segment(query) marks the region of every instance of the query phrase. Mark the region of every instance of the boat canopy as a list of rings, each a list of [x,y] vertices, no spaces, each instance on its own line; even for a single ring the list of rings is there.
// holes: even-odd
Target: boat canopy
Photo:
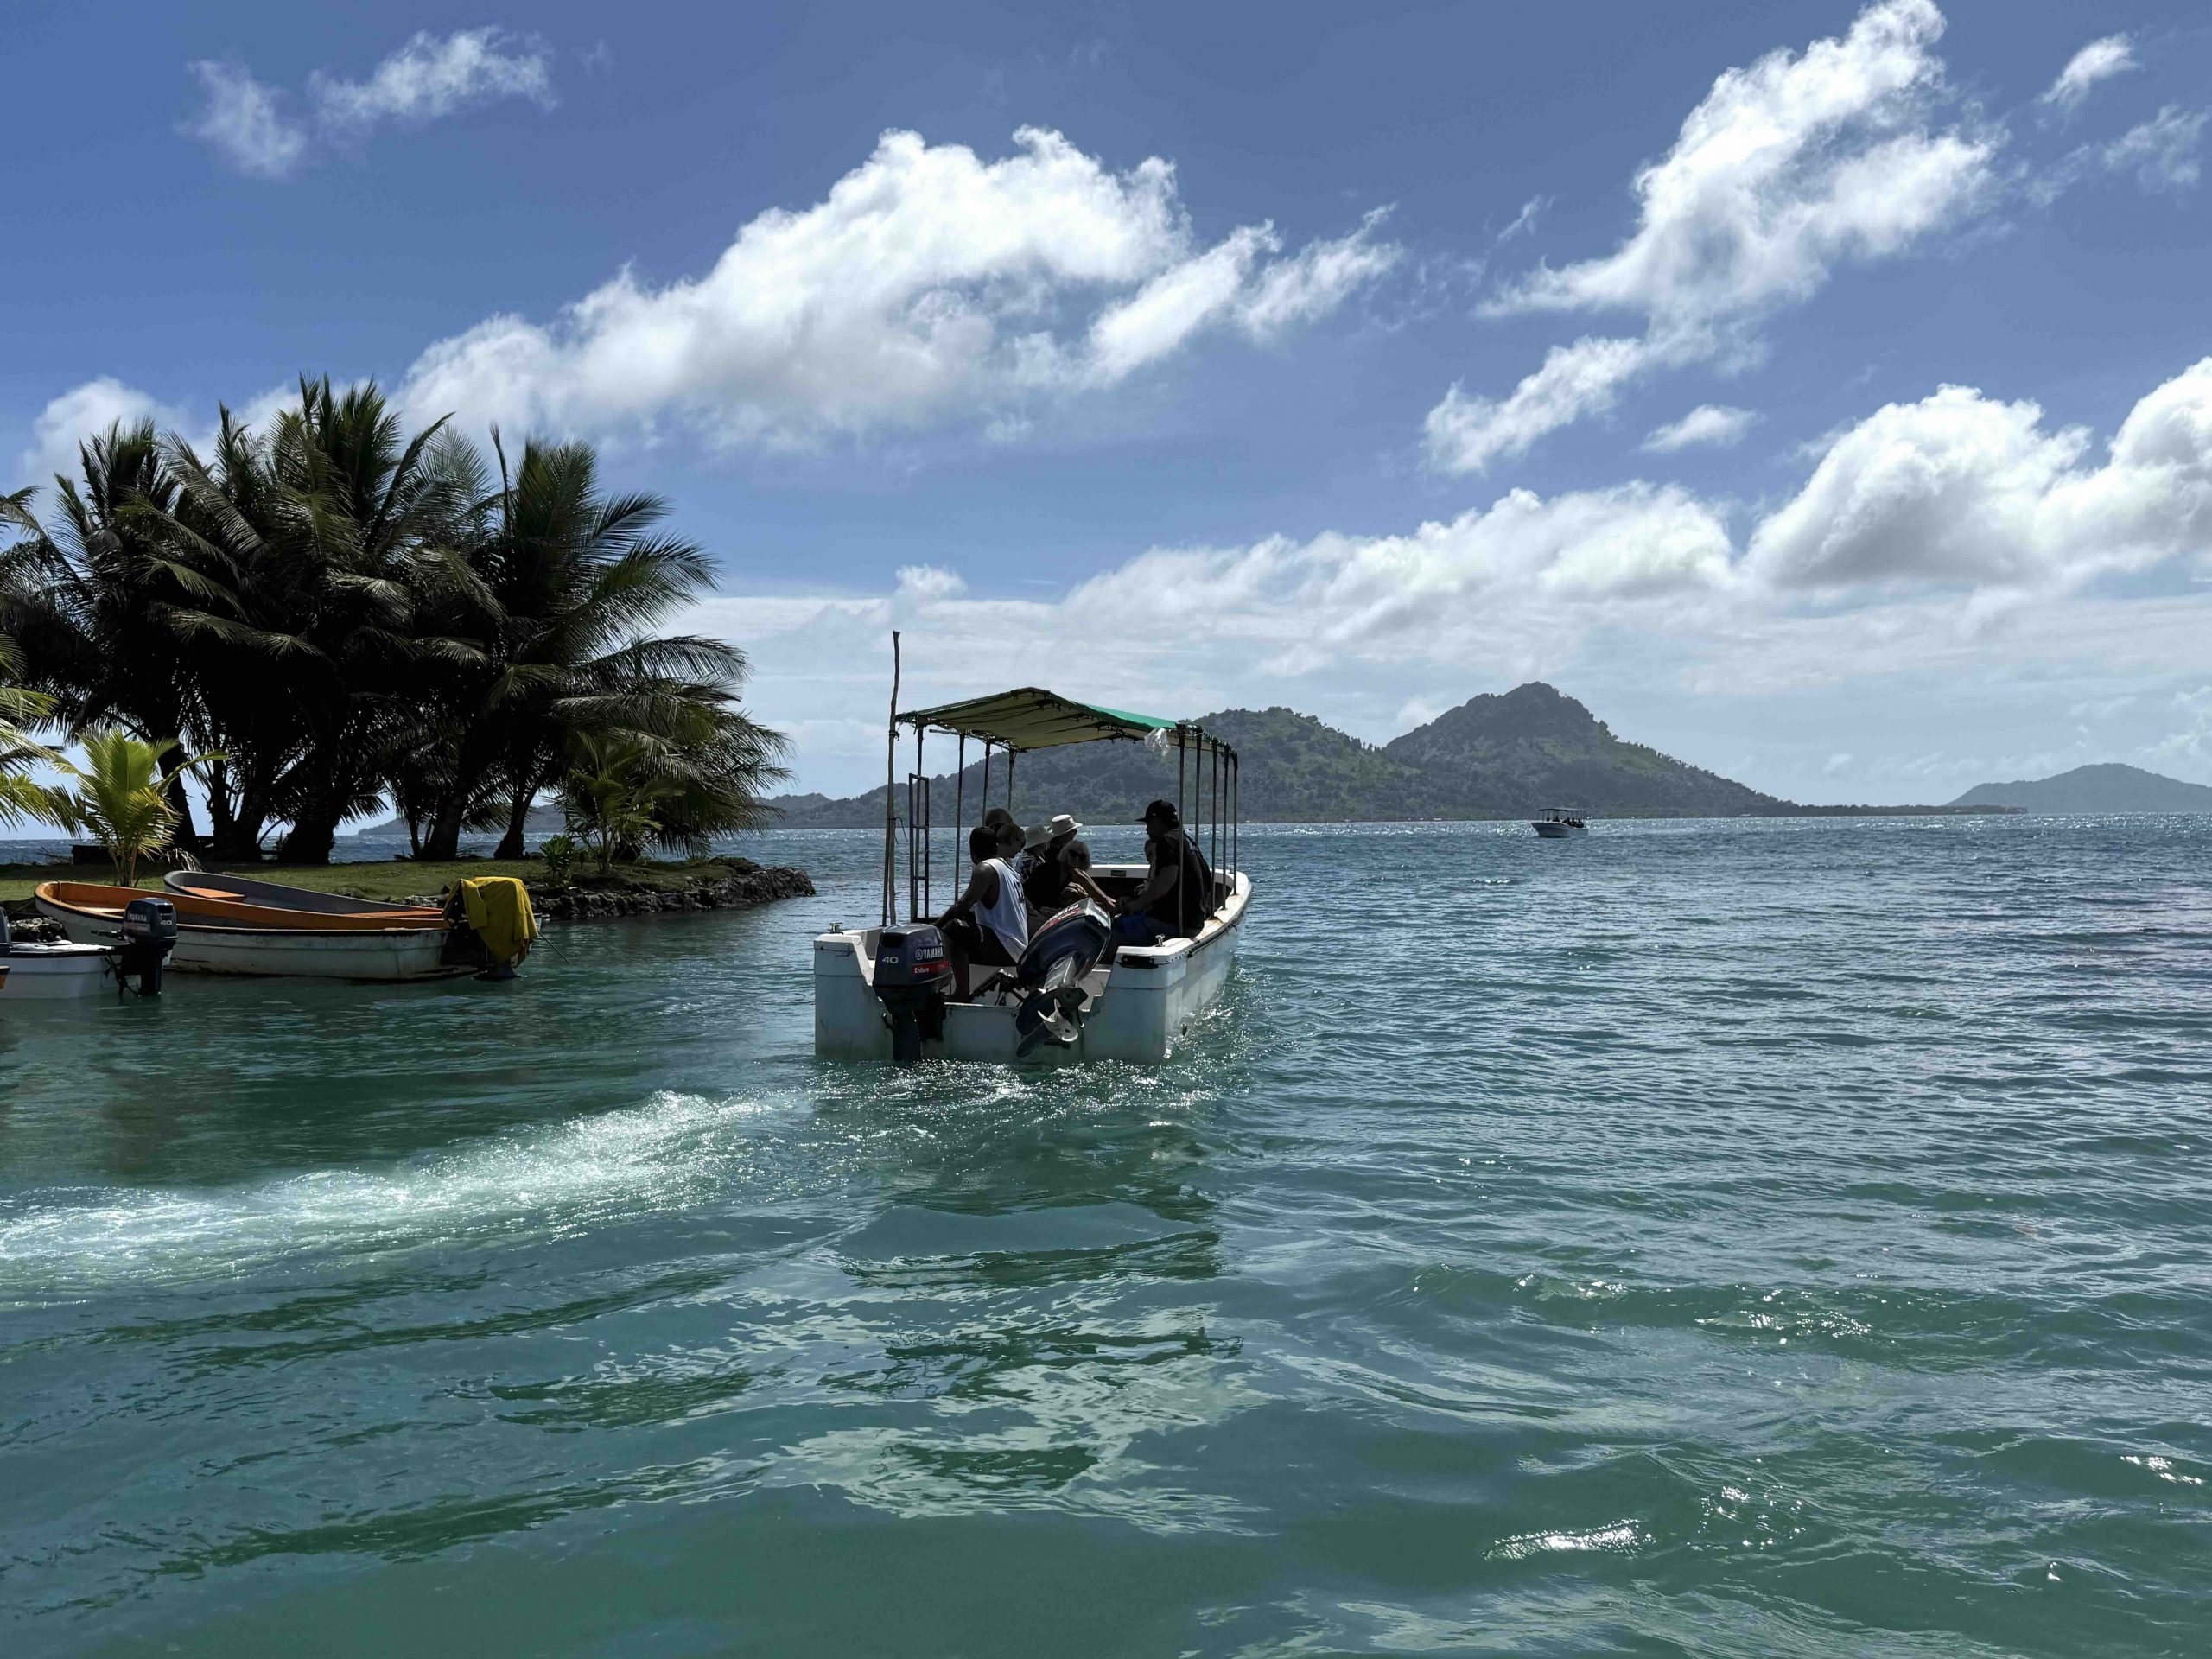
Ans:
[[[1003,782],[1007,807],[1013,805],[1015,759],[1023,752],[1100,741],[1153,741],[1176,752],[1175,800],[1189,832],[1209,850],[1213,868],[1235,870],[1241,824],[1240,767],[1236,748],[1193,721],[1141,714],[1076,700],[1043,688],[1026,687],[918,710],[897,710],[897,634],[893,636],[894,675],[887,785],[882,921],[887,926],[896,915],[896,844],[901,822],[907,831],[909,913],[918,919],[931,914],[931,783],[923,766],[923,737],[932,730],[957,736],[959,742],[953,771],[953,869],[962,868],[967,741],[973,737],[983,743],[982,800],[988,806],[992,791],[992,750],[1004,752]],[[897,753],[901,728],[911,729],[914,742],[913,767],[906,775],[906,811],[897,810]]]
[[[1198,728],[1189,723],[1083,702],[1040,688],[1027,687],[898,715],[898,724],[978,738],[1007,750],[1018,752],[1101,740],[1143,740],[1154,732],[1184,731],[1198,736]]]

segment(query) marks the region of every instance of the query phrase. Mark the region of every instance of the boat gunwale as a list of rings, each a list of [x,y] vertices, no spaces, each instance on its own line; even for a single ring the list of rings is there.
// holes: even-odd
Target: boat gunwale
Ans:
[[[128,899],[112,906],[90,904],[60,896],[64,889],[162,899],[176,906],[178,926],[207,934],[344,936],[450,931],[450,925],[439,912],[423,912],[437,919],[394,926],[390,918],[372,913],[288,911],[270,906],[202,898],[170,890],[121,888],[104,884],[47,881],[34,887],[34,902],[95,923],[120,925]],[[220,906],[229,912],[254,912],[253,919],[210,913],[198,907]],[[297,925],[283,925],[281,918],[289,917],[313,918]]]

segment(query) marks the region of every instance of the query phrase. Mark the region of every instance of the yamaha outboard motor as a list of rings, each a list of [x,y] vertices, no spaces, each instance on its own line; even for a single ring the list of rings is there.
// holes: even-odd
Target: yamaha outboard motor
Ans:
[[[893,1058],[896,1064],[910,1064],[920,1058],[923,1042],[943,1039],[947,995],[952,985],[952,967],[941,933],[934,925],[917,924],[902,930],[887,928],[880,932],[873,987],[885,1007],[893,1036]]]
[[[148,897],[131,899],[124,907],[121,931],[123,942],[116,968],[119,988],[127,988],[135,978],[140,996],[158,996],[161,993],[164,963],[177,942],[178,930],[175,905],[168,899]]]
[[[1111,946],[1112,921],[1096,903],[1084,899],[1056,913],[1035,931],[1014,972],[1015,988],[1024,995],[1016,1015],[1017,1055],[1027,1056],[1047,1041],[1068,1047],[1078,1040],[1087,995],[1078,982]]]

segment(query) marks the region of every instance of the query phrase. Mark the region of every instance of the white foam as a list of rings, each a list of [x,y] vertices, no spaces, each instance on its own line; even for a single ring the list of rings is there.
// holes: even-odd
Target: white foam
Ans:
[[[751,1126],[777,1106],[661,1092],[643,1106],[427,1153],[383,1170],[322,1170],[229,1190],[78,1189],[67,1200],[0,1214],[0,1298],[46,1297],[125,1281],[136,1283],[230,1278],[300,1255],[371,1255],[527,1231],[560,1233],[681,1204],[708,1183],[727,1179],[757,1143]]]

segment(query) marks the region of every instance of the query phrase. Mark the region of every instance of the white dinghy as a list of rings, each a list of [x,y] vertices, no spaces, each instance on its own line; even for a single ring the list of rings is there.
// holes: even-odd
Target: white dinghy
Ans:
[[[1166,1061],[1225,988],[1252,886],[1240,866],[1239,764],[1235,749],[1191,722],[1135,715],[1027,688],[901,715],[894,711],[890,736],[893,757],[901,726],[913,728],[915,770],[907,778],[907,921],[898,922],[896,805],[887,803],[881,925],[840,930],[817,936],[813,946],[816,1053],[825,1058],[879,1061],[928,1058],[1006,1064],[1018,1059]],[[1149,741],[1178,754],[1179,813],[1213,881],[1196,935],[1144,947],[1112,942],[1107,915],[1091,902],[1072,905],[1038,927],[1017,969],[985,976],[969,1001],[952,998],[944,941],[931,921],[932,854],[927,775],[920,769],[924,734],[933,729],[957,735],[953,869],[963,868],[965,742],[973,736],[984,742],[982,810],[988,806],[991,750],[1004,750],[1009,804],[1016,756],[1032,749],[1097,741]],[[1147,875],[1143,864],[1099,864],[1089,874],[1112,898],[1135,891]]]
[[[14,944],[0,959],[6,974],[4,984],[0,984],[0,1008],[30,1001],[61,1001],[88,997],[116,990],[113,970],[117,948],[70,943],[51,944]]]

